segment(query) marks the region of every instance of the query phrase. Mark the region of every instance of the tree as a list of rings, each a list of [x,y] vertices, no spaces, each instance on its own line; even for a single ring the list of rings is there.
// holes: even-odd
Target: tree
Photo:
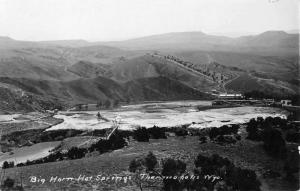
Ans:
[[[134,129],[133,135],[134,139],[135,139],[140,142],[149,142],[149,140],[150,136],[148,130],[144,127],[141,127],[137,128],[135,131]]]
[[[160,128],[154,125],[152,128],[147,129],[151,137],[151,138],[155,139],[159,139],[163,138],[163,139],[167,138],[165,134],[165,130],[164,128]]]
[[[9,189],[9,190],[13,188],[15,181],[9,177],[7,177],[4,181],[2,186],[5,188]]]
[[[9,165],[7,161],[4,161],[2,166],[2,170],[3,169],[9,168]]]
[[[283,158],[286,154],[286,145],[285,141],[282,136],[282,134],[279,130],[272,128],[268,128],[263,131],[263,136],[264,148],[268,154],[269,153],[271,156]]]
[[[184,173],[186,169],[186,165],[183,161],[179,160],[176,160],[169,158],[165,160],[164,159],[163,164],[162,175],[168,177],[173,177],[170,179],[165,179],[163,180],[164,186],[164,190],[168,191],[179,190],[183,190],[182,186],[184,185],[180,184],[178,177],[179,177]]]
[[[143,181],[140,175],[141,174],[142,174],[144,170],[145,172],[144,164],[144,160],[142,159],[133,159],[130,163],[129,167],[129,171],[136,174],[134,174],[134,179],[133,179],[134,181],[140,189],[142,191],[143,189]]]
[[[86,149],[82,148],[72,147],[67,153],[68,158],[72,159],[76,159],[83,158],[85,155],[87,151]]]
[[[145,159],[145,164],[147,171],[153,171],[158,162],[157,161],[156,157],[155,156],[152,152],[149,152]]]

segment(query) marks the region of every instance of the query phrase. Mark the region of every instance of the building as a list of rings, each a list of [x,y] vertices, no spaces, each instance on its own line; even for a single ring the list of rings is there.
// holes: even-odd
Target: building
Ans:
[[[291,106],[292,104],[291,100],[281,100],[280,102],[282,106]]]
[[[242,99],[245,97],[241,94],[231,94],[223,93],[218,95],[219,99]]]

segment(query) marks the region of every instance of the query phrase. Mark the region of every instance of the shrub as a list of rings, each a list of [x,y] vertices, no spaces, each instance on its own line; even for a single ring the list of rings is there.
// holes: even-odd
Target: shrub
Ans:
[[[207,142],[207,137],[205,136],[201,136],[199,139],[200,143],[202,144]]]
[[[127,145],[127,143],[123,136],[119,131],[115,131],[115,133],[111,136],[109,140],[111,143],[110,142],[111,146],[111,149],[114,150],[122,148]]]
[[[210,175],[221,176],[223,184],[227,191],[227,186],[233,188],[233,190],[260,190],[259,187],[261,183],[258,180],[254,171],[246,169],[242,169],[238,167],[235,167],[233,163],[226,158],[221,157],[215,154],[210,157],[206,157],[199,154],[194,162],[196,167],[195,174],[200,175],[202,178],[206,175]],[[203,186],[213,190],[215,186],[219,187],[221,185],[216,183],[218,182],[205,181],[205,177],[203,182],[196,182],[191,183],[199,186],[197,187]]]
[[[153,171],[155,167],[157,164],[157,160],[155,156],[152,152],[149,152],[145,159],[145,164],[147,171]]]
[[[162,175],[167,177],[169,176],[173,177],[177,176],[178,177],[182,175],[185,172],[186,168],[186,164],[183,162],[179,160],[170,159],[170,158],[163,161],[163,164]],[[163,180],[164,186],[164,190],[168,191],[171,190],[182,190],[184,186],[185,185],[180,184],[179,180],[171,178],[172,179],[165,179]]]
[[[186,129],[182,128],[177,128],[175,131],[176,136],[187,136],[188,135],[188,131]]]
[[[69,150],[68,149],[67,156],[69,159],[76,159],[83,158],[87,152],[87,149],[83,148],[73,147]]]
[[[13,168],[14,166],[14,162],[12,161],[10,162],[4,161],[2,167],[2,169]]]
[[[134,131],[134,139],[140,142],[149,142],[150,135],[149,134],[148,130],[144,127],[140,127],[135,130]]]
[[[133,159],[130,163],[129,167],[129,171],[132,172],[136,172],[137,170],[141,170],[143,167],[143,163],[144,163],[143,159]]]
[[[271,128],[263,131],[263,136],[264,148],[268,154],[269,153],[272,156],[276,157],[280,157],[282,158],[285,156],[286,152],[286,145],[285,140],[284,140],[280,131],[276,129],[272,128]]]
[[[9,163],[6,161],[4,161],[2,167],[2,169],[5,169],[9,168]]]
[[[291,129],[287,131],[286,136],[286,141],[290,142],[299,143],[300,137],[300,133],[293,129]]]
[[[126,141],[125,140],[119,132],[120,131],[116,131],[110,138],[109,140],[100,139],[98,142],[90,146],[89,151],[92,152],[96,150],[99,151],[100,154],[103,153],[107,152],[111,150],[114,150],[119,149],[127,145]]]
[[[259,141],[261,140],[261,136],[260,132],[258,128],[258,126],[255,120],[256,119],[251,119],[249,123],[247,124],[246,129],[246,130],[248,133],[247,139],[249,139],[255,141]]]
[[[299,171],[299,154],[297,149],[296,149],[287,153],[287,157],[284,164],[284,170],[286,174],[286,178],[291,181],[296,180],[296,181],[298,180],[294,175],[294,173],[298,173]]]
[[[217,143],[222,144],[232,144],[237,142],[237,139],[236,141],[235,136],[231,135],[219,135],[215,140]]]
[[[257,178],[257,177],[254,171],[246,169],[236,168],[238,170],[235,170],[232,176],[232,181],[234,181],[235,188],[238,190],[260,190],[260,188],[259,188],[261,184]]]
[[[151,137],[151,138],[156,139],[165,139],[167,138],[165,134],[165,130],[164,128],[160,128],[156,126],[152,126],[154,127],[147,129]]]
[[[209,135],[210,139],[213,139],[217,137],[218,136],[222,135],[226,135],[237,134],[238,130],[241,127],[238,125],[234,125],[230,126],[224,125],[218,128],[214,127],[209,130]]]
[[[7,177],[4,181],[2,187],[9,189],[12,189],[14,185],[15,182],[14,179],[9,178],[11,177]]]

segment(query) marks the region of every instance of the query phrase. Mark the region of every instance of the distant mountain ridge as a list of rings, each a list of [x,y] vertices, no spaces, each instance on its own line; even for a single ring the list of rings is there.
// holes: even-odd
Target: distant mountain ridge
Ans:
[[[295,53],[298,51],[299,45],[299,34],[289,34],[283,31],[268,31],[257,35],[245,36],[234,38],[222,36],[211,35],[200,32],[183,32],[171,33],[156,35],[133,39],[125,41],[117,42],[109,42],[104,44],[108,45],[122,48],[139,49],[152,49],[161,50],[165,49],[178,50],[203,50],[226,51],[247,52],[251,51],[255,53],[261,51],[274,52],[275,55],[278,52]]]
[[[0,45],[4,42],[15,42],[27,44],[37,43],[43,45],[45,45],[75,47],[82,47],[104,45],[122,48],[128,48],[136,50],[139,49],[151,49],[155,50],[162,49],[183,49],[189,50],[193,49],[200,50],[224,50],[228,49],[231,51],[241,51],[240,48],[244,48],[246,52],[251,48],[268,48],[272,50],[279,49],[286,49],[286,51],[294,51],[299,48],[299,33],[288,33],[284,31],[267,31],[256,35],[252,35],[237,37],[236,38],[217,35],[212,35],[204,33],[200,31],[193,31],[191,32],[177,32],[153,35],[121,41],[101,42],[90,42],[82,39],[76,40],[67,40],[45,41],[34,42],[26,41],[17,41],[8,37],[0,37]]]

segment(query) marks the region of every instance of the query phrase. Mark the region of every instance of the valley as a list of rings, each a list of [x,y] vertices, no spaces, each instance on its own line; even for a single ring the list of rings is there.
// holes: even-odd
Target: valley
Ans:
[[[134,163],[151,151],[159,160],[156,170],[160,171],[165,159],[171,158],[187,165],[185,173],[198,172],[193,169],[197,153],[210,158],[213,154],[227,158],[234,163],[229,167],[235,169],[234,177],[239,177],[246,173],[244,181],[257,182],[262,190],[292,190],[296,187],[295,182],[286,180],[286,176],[294,177],[295,173],[288,164],[293,164],[296,141],[299,131],[290,114],[284,107],[272,104],[250,102],[242,104],[216,104],[220,93],[249,94],[253,92],[265,96],[258,99],[270,98],[278,102],[282,99],[299,98],[299,57],[297,52],[298,46],[295,42],[299,36],[281,31],[268,31],[257,35],[232,38],[207,34],[200,32],[169,33],[122,41],[108,42],[90,42],[82,40],[50,41],[31,42],[14,40],[8,37],[0,37],[0,120],[1,144],[0,163],[2,167],[0,180],[11,177],[26,190],[41,190],[45,189],[68,190],[89,190],[94,189],[105,190],[141,190],[142,186],[136,186],[136,180],[117,184],[99,184],[99,182],[82,182],[78,181],[51,183],[31,182],[33,176],[48,180],[52,177],[75,177],[80,175],[93,176],[100,174],[137,177],[130,169]],[[288,156],[278,159],[270,155],[266,145],[268,133],[278,135]],[[148,187],[148,190],[160,190],[166,182],[160,181],[153,187]],[[278,152],[275,148],[282,148],[276,145],[271,147],[271,152]],[[263,128],[268,125],[274,129],[275,133]],[[225,175],[220,174],[228,184],[231,184]],[[248,127],[255,126],[253,131]]]

